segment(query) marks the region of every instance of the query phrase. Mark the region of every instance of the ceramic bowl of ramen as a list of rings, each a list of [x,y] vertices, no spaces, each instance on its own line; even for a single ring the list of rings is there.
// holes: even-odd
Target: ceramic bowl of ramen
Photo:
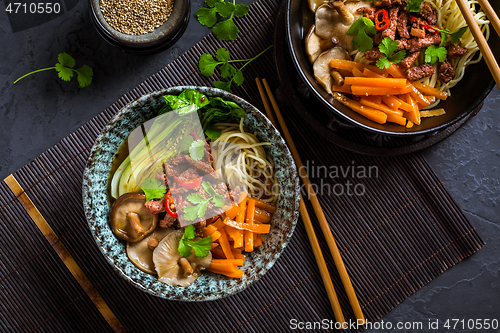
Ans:
[[[339,25],[334,28],[324,25],[328,21],[332,22],[340,17],[335,6],[340,6],[339,10],[345,7],[354,14],[354,19],[362,15],[356,8],[364,6],[368,7],[375,6],[374,12],[380,9],[391,12],[392,8],[398,7],[400,13],[405,8],[394,4],[383,8],[385,2],[347,1],[342,4],[319,0],[288,0],[286,11],[286,37],[292,60],[297,70],[301,80],[306,86],[308,91],[336,116],[366,130],[380,134],[395,136],[414,136],[430,133],[450,126],[467,116],[479,106],[495,85],[484,59],[474,64],[480,53],[476,52],[470,65],[466,67],[463,76],[449,91],[450,95],[446,100],[442,100],[433,109],[443,108],[447,114],[422,119],[421,124],[408,128],[395,123],[388,122],[381,124],[375,122],[354,111],[334,98],[320,83],[315,75],[310,56],[311,52],[327,52],[333,45],[322,47],[331,41],[323,39],[337,33],[337,47],[345,47],[346,41],[351,41],[353,37],[345,34],[349,27]],[[489,45],[495,55],[500,56],[500,39],[493,31],[489,36]],[[443,1],[443,13],[439,13],[438,18],[458,12],[458,9],[454,10],[449,5],[455,6],[455,1]],[[359,60],[354,51],[350,49],[342,54],[344,59]],[[465,46],[463,41],[473,42],[470,32],[466,31],[459,45]],[[426,19],[423,14],[407,13],[410,20],[413,15],[417,20]],[[307,36],[313,36],[312,40],[318,41],[316,48],[314,42],[306,45]],[[441,2],[429,0],[423,3],[432,6]],[[439,35],[426,31],[427,36],[435,37]],[[450,28],[454,31],[465,25],[461,23],[456,27]],[[500,11],[500,3],[496,3],[492,6]],[[395,35],[397,41],[401,38],[398,30]],[[422,48],[420,62],[426,49]],[[471,1],[471,5],[479,11],[479,6],[474,5]],[[411,50],[406,50],[406,55],[413,54]],[[451,46],[449,36],[446,48]],[[488,21],[483,14],[482,21]],[[408,32],[412,24],[408,23]],[[439,42],[436,42],[435,47],[439,47]],[[373,37],[375,46],[375,35],[369,35]],[[370,65],[375,66],[375,60]],[[440,66],[438,61],[434,66]],[[359,95],[353,99],[363,97]],[[415,37],[409,34],[410,39]],[[367,58],[361,58],[363,62]]]
[[[122,108],[110,121],[96,139],[89,156],[83,178],[83,202],[86,218],[92,235],[100,251],[112,267],[126,280],[139,289],[156,296],[171,300],[194,301],[214,300],[241,291],[262,277],[276,262],[292,237],[299,214],[299,184],[296,168],[292,157],[284,141],[277,130],[258,109],[246,101],[228,92],[214,88],[202,87],[173,87],[146,94]],[[240,278],[233,278],[204,270],[198,278],[189,285],[184,287],[162,283],[155,274],[149,274],[132,263],[127,254],[127,242],[117,237],[110,224],[111,198],[109,189],[111,181],[110,174],[115,156],[121,145],[133,130],[156,116],[165,105],[164,95],[178,95],[187,89],[192,89],[200,92],[209,98],[220,97],[227,101],[235,103],[244,110],[243,127],[260,141],[270,143],[265,146],[265,152],[274,167],[274,177],[280,185],[276,194],[275,211],[269,223],[270,229],[261,245],[245,256],[244,263],[239,269],[244,272]]]

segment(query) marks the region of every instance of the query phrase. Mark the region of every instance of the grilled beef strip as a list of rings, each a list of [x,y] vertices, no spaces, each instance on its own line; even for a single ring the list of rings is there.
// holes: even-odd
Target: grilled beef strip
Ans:
[[[416,66],[406,69],[405,73],[407,78],[412,81],[415,81],[432,75],[436,72],[435,71],[432,65],[426,63],[420,66]]]
[[[408,23],[409,15],[406,11],[402,10],[399,14],[397,22],[397,31],[400,37],[403,38],[410,38],[407,25]]]
[[[395,41],[398,18],[399,7],[393,7],[389,9],[389,15],[390,23],[389,27],[382,32],[382,39],[385,39],[383,38],[388,37]]]
[[[420,54],[420,50],[418,51],[413,53],[408,56],[404,59],[403,59],[401,63],[405,68],[409,68],[413,66],[416,60]]]
[[[419,14],[421,15],[421,17],[425,19],[429,24],[434,25],[437,23],[437,14],[433,8],[428,4],[424,2],[422,2],[420,6],[422,8]]]
[[[380,51],[379,50],[378,48],[374,48],[370,50],[369,50],[364,53],[366,59],[370,61],[375,61],[379,59],[380,58],[385,56],[385,54]]]
[[[457,45],[451,44],[447,49],[447,57],[450,58],[460,57],[468,53],[468,49],[462,47]]]
[[[446,83],[447,83],[451,81],[455,75],[455,71],[452,66],[448,61],[444,61],[446,62],[441,63],[438,68],[438,78],[441,82]]]
[[[429,34],[424,38],[411,38],[409,41],[409,51],[411,52],[415,52],[423,48],[427,47],[431,45],[437,45],[441,43],[441,38],[440,34]]]

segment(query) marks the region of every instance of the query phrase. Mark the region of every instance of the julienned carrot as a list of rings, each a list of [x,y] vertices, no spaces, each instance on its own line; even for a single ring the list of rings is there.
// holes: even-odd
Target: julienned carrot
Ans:
[[[332,91],[335,92],[347,93],[351,94],[352,93],[351,89],[351,85],[348,85],[344,84],[343,86],[339,86],[335,84],[333,84],[332,87]]]
[[[430,110],[420,111],[420,114],[421,118],[425,117],[429,117],[438,116],[446,114],[445,110],[443,108],[439,108],[439,109]]]
[[[378,110],[382,111],[387,114],[391,114],[395,116],[402,116],[403,112],[399,110],[394,110],[385,105],[386,104],[376,103],[371,97],[373,96],[368,96],[370,97],[361,97],[359,102],[364,105],[371,107]],[[388,118],[387,121],[389,121]]]
[[[254,224],[255,207],[256,203],[255,199],[249,199],[248,202],[246,218],[245,220],[247,224],[252,225]],[[244,233],[245,252],[252,252],[254,248],[254,236],[253,232],[246,230]]]
[[[383,78],[387,76],[381,75],[367,68],[366,67],[363,71],[363,76],[368,77],[374,77]]]
[[[261,237],[255,237],[254,240],[254,248],[256,248],[260,246],[261,246],[263,241],[262,241]]]
[[[426,95],[423,96],[431,103],[434,103],[436,100],[436,96]]]
[[[219,231],[216,231],[211,234],[212,239],[212,243],[213,242],[217,241],[220,237],[221,235]]]
[[[414,124],[419,125],[420,125],[421,121],[420,116],[420,112],[418,108],[417,104],[413,98],[409,93],[407,96],[407,103],[411,105],[412,107],[412,111],[407,113],[407,119],[413,122]]]
[[[242,248],[244,244],[244,240],[241,232],[232,227],[226,225],[224,229],[229,237],[231,237],[233,241],[233,247],[236,248]]]
[[[386,69],[387,73],[389,73],[392,77],[397,78],[406,78],[405,74],[403,69],[397,65],[393,64],[392,63],[390,67]]]
[[[382,103],[382,96],[379,95],[376,95],[368,97],[373,101],[378,104]]]
[[[219,243],[223,251],[226,258],[229,259],[234,259],[234,257],[231,251],[231,249],[230,245],[228,241],[227,235],[223,227],[218,231],[222,234],[221,235],[219,239]]]
[[[246,257],[247,256],[241,253],[241,249],[232,249],[232,252],[235,259],[243,259],[243,261]]]
[[[242,223],[225,218],[224,221],[225,224],[240,230],[246,230],[258,233],[263,234],[269,233],[270,229],[270,225],[268,224],[260,224],[256,223],[251,225],[246,223]]]
[[[224,275],[233,278],[240,278],[243,276],[244,272],[236,268],[232,271],[230,271],[230,268],[226,269],[222,269],[209,267],[207,270],[214,273]],[[237,266],[232,265],[235,267]]]
[[[363,76],[363,72],[359,69],[355,67],[352,69],[352,73],[354,77],[361,77]]]
[[[216,258],[225,259],[226,257],[221,247],[219,246],[220,247],[213,248],[211,251],[213,258]]]
[[[448,96],[448,94],[447,93],[435,88],[428,85],[423,84],[419,82],[412,82],[413,86],[421,92],[421,93],[429,95],[434,96],[442,100],[446,100]]]
[[[382,96],[382,101],[392,109],[394,110],[398,110],[400,108],[401,104],[401,102],[393,96]]]
[[[254,199],[255,201],[255,207],[262,209],[271,213],[275,213],[276,209],[276,206],[272,204],[267,203],[259,199]]]
[[[364,70],[365,66],[364,64],[352,61],[339,59],[332,59],[330,63],[330,67],[341,70],[345,70],[352,71],[353,68],[357,68],[359,70]]]
[[[217,231],[217,227],[216,227],[212,224],[208,226],[207,226],[204,231],[204,235],[202,236],[206,237],[210,236],[215,232]]]
[[[242,223],[245,221],[246,213],[246,207],[248,200],[248,196],[246,195],[241,195],[240,193],[240,199],[239,206],[240,210],[237,216],[236,217],[236,222]],[[238,234],[238,246],[234,246],[235,248],[238,247],[243,247],[244,245],[244,232],[241,230],[235,230]]]
[[[402,88],[394,88],[384,87],[370,86],[352,85],[351,90],[354,95],[360,95],[364,96],[375,95],[391,95],[406,94],[412,92],[412,86],[409,84]],[[383,79],[378,79],[381,80]]]
[[[244,260],[242,259],[212,259],[211,264],[220,264],[224,265],[229,264],[233,264],[239,266],[245,265],[244,264]]]
[[[212,243],[211,248],[211,250],[213,250],[219,246],[219,244],[217,243]]]
[[[407,125],[406,123],[406,128],[412,128],[414,124],[412,121],[408,120]]]
[[[219,219],[212,224],[209,226],[212,226],[217,229],[225,228],[224,227],[225,225],[221,219]]]
[[[349,84],[358,86],[371,87],[376,87],[399,88],[405,88],[407,85],[407,80],[400,78],[384,78],[362,77],[349,77],[345,79],[345,84]]]
[[[415,86],[412,85],[412,90],[410,93],[410,94],[416,102],[424,107],[430,105],[430,102],[423,96],[421,92],[417,90]]]
[[[401,116],[400,116],[393,114],[388,114],[387,119],[388,122],[398,123],[397,124],[405,126],[407,121],[407,119]]]
[[[254,219],[256,222],[263,223],[269,223],[271,219],[272,215],[269,212],[256,208],[254,210]]]
[[[230,208],[225,211],[226,216],[227,216],[232,219],[236,219],[235,218],[240,211],[240,209],[238,205],[235,204],[230,207]]]
[[[387,116],[384,112],[375,109],[367,106],[364,106],[360,103],[351,99],[350,99],[339,93],[334,93],[334,98],[346,106],[350,108],[354,111],[364,116],[369,119],[374,121],[380,124],[384,124],[386,122]]]
[[[400,104],[400,106],[399,108],[407,112],[409,112],[413,111],[413,107],[409,104],[406,101],[406,95],[400,96],[402,98],[400,98],[393,96]]]

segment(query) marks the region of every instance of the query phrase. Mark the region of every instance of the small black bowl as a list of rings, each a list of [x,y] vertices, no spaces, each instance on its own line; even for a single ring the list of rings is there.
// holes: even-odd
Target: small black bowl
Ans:
[[[464,77],[456,86],[451,89],[451,96],[445,100],[438,105],[446,110],[446,114],[441,116],[422,119],[421,125],[408,129],[403,126],[391,123],[378,124],[360,115],[338,102],[330,95],[315,80],[312,67],[307,57],[304,46],[304,38],[309,28],[314,22],[314,14],[310,11],[306,0],[287,0],[286,17],[286,41],[290,49],[292,60],[300,76],[310,91],[334,114],[364,129],[380,134],[395,136],[413,136],[426,134],[449,127],[473,112],[486,97],[495,85],[494,81],[484,60],[467,67]],[[490,25],[491,34],[488,43],[494,54],[498,57],[500,56],[500,39]],[[491,3],[496,11],[500,13],[500,2],[496,1]]]
[[[98,32],[108,43],[125,51],[130,53],[141,54],[149,54],[163,51],[172,46],[182,36],[186,29],[189,22],[191,5],[189,0],[175,0],[170,17],[159,27],[149,33],[140,35],[131,35],[120,32],[113,28],[105,19],[100,9],[100,0],[91,0],[91,16],[93,24]]]

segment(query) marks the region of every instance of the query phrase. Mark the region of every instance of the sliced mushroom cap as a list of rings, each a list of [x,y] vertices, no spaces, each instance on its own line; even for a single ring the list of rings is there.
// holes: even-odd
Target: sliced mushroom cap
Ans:
[[[313,13],[315,13],[318,7],[325,3],[328,3],[328,0],[308,0],[308,4],[310,9]]]
[[[329,40],[333,37],[337,37],[339,42],[338,46],[343,48],[349,52],[353,51],[352,40],[354,36],[350,36],[346,34],[347,31],[353,22],[361,16],[361,13],[357,12],[357,9],[361,7],[370,7],[369,3],[365,1],[354,1],[343,3],[343,4],[339,1],[335,1],[336,8],[329,4],[323,4],[316,10],[315,17],[315,32],[320,38]]]
[[[315,61],[321,53],[322,52],[321,47],[321,38],[315,34],[315,25],[312,25],[309,30],[306,36],[305,41],[305,46],[306,52],[311,63],[314,63]]]
[[[159,244],[153,252],[153,260],[159,281],[171,285],[175,285],[183,287],[191,285],[201,274],[201,270],[208,268],[212,260],[212,255],[210,251],[207,257],[201,258],[196,256],[193,250],[190,256],[186,258],[182,257],[178,251],[179,240],[183,235],[184,231],[181,228],[167,235]]]
[[[339,47],[336,47],[322,53],[314,63],[313,66],[314,75],[316,79],[324,88],[329,94],[332,94],[332,88],[333,80],[331,74],[331,70],[330,63],[332,59],[352,60],[347,51]]]
[[[159,215],[151,214],[145,206],[146,198],[144,194],[136,193],[126,193],[119,197],[113,204],[110,214],[110,225],[115,235],[120,238],[129,242],[137,242],[141,240],[146,236],[153,232],[157,225]]]
[[[159,242],[160,241],[169,234],[174,231],[174,229],[168,228],[163,228],[159,227],[154,230],[155,231],[141,240],[141,241],[133,243],[129,242],[127,244],[127,256],[136,267],[149,274],[155,275],[157,274],[154,267],[153,256],[153,250],[148,246],[148,242],[155,239]]]

